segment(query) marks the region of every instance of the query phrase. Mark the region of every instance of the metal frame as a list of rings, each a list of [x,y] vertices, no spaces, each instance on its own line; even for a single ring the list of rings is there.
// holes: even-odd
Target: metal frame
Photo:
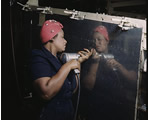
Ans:
[[[39,24],[37,25],[41,26],[45,20],[46,14],[56,14],[60,15],[69,16],[71,20],[72,19],[77,20],[82,20],[86,19],[91,20],[103,22],[116,24],[124,30],[128,30],[134,28],[142,28],[141,46],[140,56],[139,67],[141,70],[140,72],[146,72],[147,72],[147,69],[145,69],[147,63],[147,59],[144,55],[145,50],[147,53],[146,38],[146,20],[142,19],[131,18],[129,17],[124,17],[108,15],[95,13],[83,12],[75,10],[62,9],[47,7],[34,6],[26,4],[27,5],[22,5],[21,3],[17,3],[24,7],[22,9],[22,10],[29,11],[38,11],[39,13]],[[136,104],[135,108],[138,108],[138,100],[139,96],[138,95],[138,91],[137,93]],[[137,110],[135,110],[135,120],[136,120]],[[138,81],[137,90],[139,90],[139,80]],[[114,6],[118,6],[118,4],[114,4]],[[139,74],[138,77],[140,80],[140,73]],[[126,1],[125,3],[127,4]]]

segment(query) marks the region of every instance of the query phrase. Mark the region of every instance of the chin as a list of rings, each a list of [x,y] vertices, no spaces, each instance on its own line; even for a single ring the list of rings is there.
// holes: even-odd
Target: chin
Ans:
[[[63,50],[64,52],[65,50],[65,46]]]
[[[66,50],[64,49],[59,52],[64,52]]]
[[[95,50],[100,53],[103,51],[100,49]]]

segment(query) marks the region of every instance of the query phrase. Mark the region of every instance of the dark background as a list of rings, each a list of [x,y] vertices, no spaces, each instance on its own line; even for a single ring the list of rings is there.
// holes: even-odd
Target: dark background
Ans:
[[[1,3],[1,66],[2,64],[1,71],[1,91],[2,89],[1,96],[1,107],[2,105],[1,114],[1,119],[4,120],[8,120],[12,119],[19,120],[32,120],[32,106],[30,105],[30,101],[29,99],[24,101],[24,96],[28,96],[26,95],[32,90],[24,88],[27,83],[24,82],[24,79],[28,79],[21,76],[27,76],[26,73],[21,71],[27,71],[27,68],[28,69],[26,65],[28,64],[27,58],[29,57],[26,51],[30,52],[29,51],[29,50],[32,46],[32,44],[29,40],[31,39],[31,32],[26,32],[25,29],[29,31],[33,31],[33,27],[30,24],[30,19],[37,19],[38,21],[38,15],[30,13],[29,14],[21,10],[22,7],[16,4],[17,1],[23,4],[25,4],[27,0],[9,0],[11,1],[2,0]],[[100,13],[104,13],[108,14],[109,13],[107,7],[107,0],[70,0],[39,0],[39,5],[42,6],[49,6],[57,8],[62,8],[75,9],[80,11],[91,12],[96,13],[96,12]],[[118,12],[119,11],[123,11],[127,12],[140,14],[144,14],[145,16],[141,16],[138,18],[142,18],[143,20],[146,15],[146,5],[141,5],[143,6],[135,7],[128,7],[116,8]],[[139,112],[139,115],[141,119],[142,120],[146,119],[143,114],[143,112]],[[146,73],[143,74],[143,79],[146,80],[147,78]],[[146,82],[144,81],[141,86],[145,88],[145,84]],[[26,64],[21,65],[22,62]],[[25,19],[23,18],[29,18],[27,19],[23,20]],[[145,94],[144,93],[144,98],[145,98]],[[145,89],[143,90],[145,93]],[[145,103],[145,99],[144,100]]]

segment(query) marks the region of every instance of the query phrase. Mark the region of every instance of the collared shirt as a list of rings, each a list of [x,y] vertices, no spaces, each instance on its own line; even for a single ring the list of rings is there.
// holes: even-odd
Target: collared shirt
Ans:
[[[48,119],[55,120],[71,120],[73,116],[73,112],[74,112],[71,99],[72,97],[73,92],[76,87],[76,81],[75,76],[71,70],[62,87],[57,95],[52,98],[51,100],[47,101],[46,102],[44,107],[42,107],[40,118],[42,120],[50,120]],[[52,53],[45,48],[43,46],[40,50],[36,49],[32,51],[31,68],[32,79],[33,81],[39,78],[44,77],[51,77],[55,75],[58,71],[61,68],[62,64],[56,57],[51,54]]]

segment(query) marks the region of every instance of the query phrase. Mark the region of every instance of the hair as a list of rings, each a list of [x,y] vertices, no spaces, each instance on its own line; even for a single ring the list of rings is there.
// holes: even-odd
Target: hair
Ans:
[[[51,39],[51,40],[56,38],[58,35],[58,33]]]
[[[57,33],[53,38],[42,44],[44,44],[44,45],[48,43],[48,42],[53,43],[53,39],[55,39],[58,35]]]

